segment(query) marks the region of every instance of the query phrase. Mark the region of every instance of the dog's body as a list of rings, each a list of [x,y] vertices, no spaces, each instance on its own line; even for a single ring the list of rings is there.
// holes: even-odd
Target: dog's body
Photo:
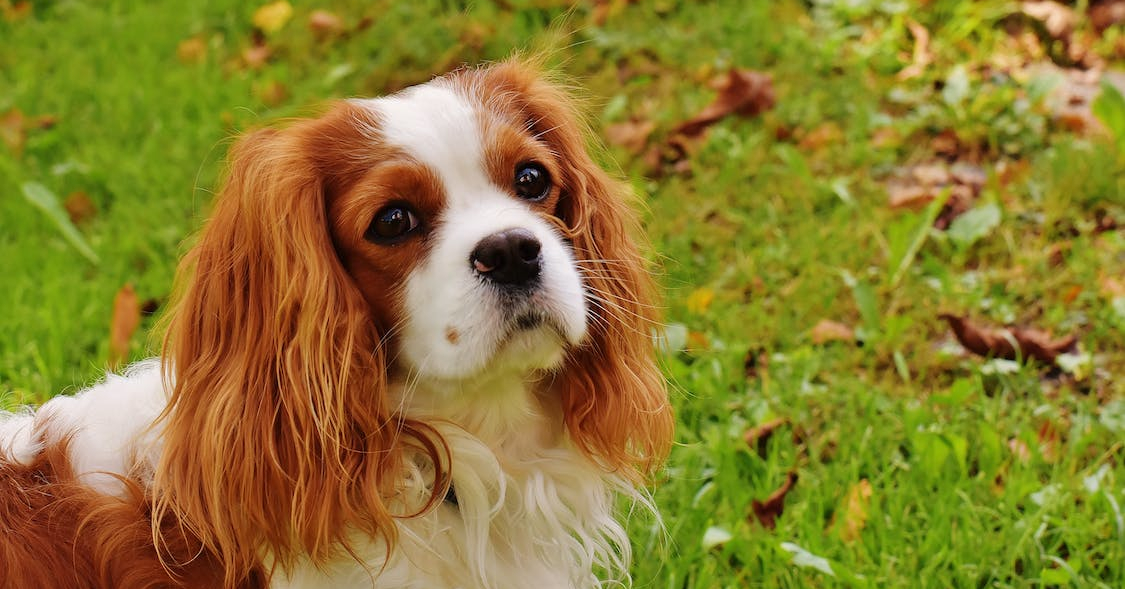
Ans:
[[[35,412],[0,417],[0,564],[4,587],[565,588],[598,586],[598,574],[626,577],[630,543],[614,514],[616,496],[645,501],[640,482],[659,464],[670,442],[670,413],[651,349],[651,311],[641,259],[626,234],[630,218],[613,185],[590,160],[564,94],[518,63],[467,70],[385,99],[345,101],[323,117],[245,138],[234,151],[232,171],[207,229],[185,264],[161,359],[144,362],[74,396],[55,398]]]

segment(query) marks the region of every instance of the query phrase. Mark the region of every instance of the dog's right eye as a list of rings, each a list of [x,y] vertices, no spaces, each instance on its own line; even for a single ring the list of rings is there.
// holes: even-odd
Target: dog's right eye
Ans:
[[[365,234],[365,238],[369,241],[380,244],[391,244],[400,241],[418,228],[420,224],[416,215],[408,206],[396,204],[382,208],[375,216]]]

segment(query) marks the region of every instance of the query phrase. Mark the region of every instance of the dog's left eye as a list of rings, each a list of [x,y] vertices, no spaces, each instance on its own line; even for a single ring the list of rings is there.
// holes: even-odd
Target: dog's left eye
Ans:
[[[375,216],[365,234],[365,238],[376,243],[389,243],[397,241],[416,229],[420,225],[417,217],[411,209],[404,205],[390,205],[380,210]]]
[[[547,196],[551,187],[550,177],[546,169],[540,164],[533,162],[520,164],[516,167],[514,181],[514,190],[517,196],[523,199],[533,201],[541,200]]]

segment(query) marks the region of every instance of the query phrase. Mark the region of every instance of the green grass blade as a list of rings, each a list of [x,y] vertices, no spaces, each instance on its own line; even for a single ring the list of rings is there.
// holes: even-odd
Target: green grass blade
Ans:
[[[52,221],[63,236],[74,248],[88,260],[95,265],[99,264],[99,260],[96,254],[73,224],[55,194],[42,184],[30,181],[22,184],[21,189],[26,200],[39,209]]]

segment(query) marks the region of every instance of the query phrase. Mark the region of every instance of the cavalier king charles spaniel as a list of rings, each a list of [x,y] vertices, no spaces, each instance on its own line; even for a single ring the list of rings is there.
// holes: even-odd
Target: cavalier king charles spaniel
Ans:
[[[251,133],[234,144],[224,185],[198,241],[180,266],[161,357],[140,363],[76,395],[54,398],[36,411],[0,416],[0,586],[20,588],[571,588],[600,586],[605,578],[628,583],[630,543],[616,515],[620,496],[652,507],[643,488],[670,450],[673,423],[664,383],[654,360],[652,285],[631,234],[637,229],[622,188],[591,159],[574,101],[525,62],[511,61],[485,68],[462,70],[387,97],[338,101],[319,117]]]

